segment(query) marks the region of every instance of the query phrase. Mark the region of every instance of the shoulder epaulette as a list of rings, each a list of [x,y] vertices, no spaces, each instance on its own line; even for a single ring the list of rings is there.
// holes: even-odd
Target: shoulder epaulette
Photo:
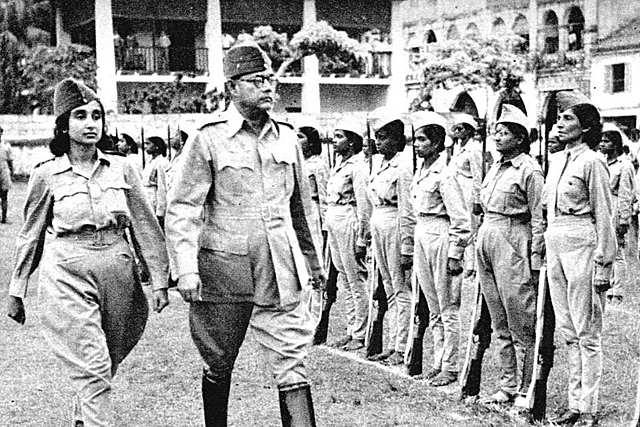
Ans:
[[[211,120],[204,124],[200,126],[199,125],[199,130],[201,130],[207,127],[222,123],[227,121],[227,118],[221,115],[217,115]]]
[[[34,169],[36,169],[45,164],[46,163],[50,162],[56,159],[54,158],[56,157],[52,157],[38,163],[34,166]]]

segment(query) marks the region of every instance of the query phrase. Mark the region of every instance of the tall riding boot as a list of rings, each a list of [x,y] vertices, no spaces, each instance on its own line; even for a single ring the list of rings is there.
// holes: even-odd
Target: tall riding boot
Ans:
[[[313,405],[311,394],[310,387],[306,382],[279,387],[279,397],[281,417],[283,427],[316,427]]]
[[[230,377],[223,379],[213,379],[203,374],[202,383],[202,390],[204,409],[205,427],[227,427],[228,402],[231,382]]]

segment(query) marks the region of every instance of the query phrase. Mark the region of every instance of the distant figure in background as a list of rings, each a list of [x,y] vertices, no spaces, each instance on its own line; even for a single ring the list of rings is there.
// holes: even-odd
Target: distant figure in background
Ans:
[[[166,211],[166,196],[167,192],[166,177],[167,162],[166,158],[167,148],[165,141],[161,137],[153,136],[146,139],[144,143],[145,152],[150,156],[151,160],[144,168],[142,177],[147,197],[155,213],[161,228],[164,228],[164,219]]]
[[[13,160],[11,146],[6,141],[2,140],[3,129],[0,125],[0,207],[2,210],[2,214],[0,223],[7,223],[8,201],[8,192],[12,185],[13,167]]]
[[[142,164],[141,159],[139,155],[139,150],[137,144],[132,137],[125,133],[121,133],[119,137],[117,144],[118,151],[125,155],[127,160],[133,167],[135,171],[139,173],[140,177],[142,176]]]
[[[180,138],[172,138],[170,145],[171,155],[171,159],[168,163],[166,170],[166,181],[167,193],[171,187],[171,183],[174,172],[175,174],[176,167],[179,157],[188,138],[188,134],[184,131],[180,131]]]
[[[169,66],[169,48],[171,45],[171,41],[169,37],[164,30],[160,35],[158,40],[159,52],[159,64],[158,71],[169,71],[170,67]]]

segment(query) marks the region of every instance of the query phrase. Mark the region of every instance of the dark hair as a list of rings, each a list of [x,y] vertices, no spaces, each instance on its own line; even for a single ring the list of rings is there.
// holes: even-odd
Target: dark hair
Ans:
[[[69,119],[72,110],[69,110],[56,118],[54,130],[54,138],[49,143],[49,149],[54,156],[59,157],[69,152],[70,148],[70,140],[68,132],[69,128]],[[104,109],[102,103],[98,100],[102,114],[103,125],[101,138],[96,145],[97,148],[104,152],[110,150],[112,146],[111,140],[107,132]]]
[[[396,141],[396,146],[398,151],[402,151],[406,143],[404,132],[404,123],[400,120],[395,120],[383,126],[380,130],[384,129],[392,140]]]
[[[322,146],[319,133],[315,128],[307,126],[303,126],[298,129],[300,133],[304,134],[306,136],[308,144],[308,150],[311,155],[318,155],[322,153]]]
[[[129,148],[129,151],[134,154],[138,154],[138,147],[136,143],[132,137],[125,133],[123,133],[119,135],[126,143]]]
[[[503,125],[517,138],[521,139],[519,146],[520,152],[528,154],[530,151],[530,144],[531,142],[529,132],[525,127],[519,124],[508,122],[498,123]]]
[[[363,138],[359,135],[358,134],[351,131],[345,130],[343,130],[343,131],[349,142],[353,150],[354,154],[360,153],[362,151],[363,143]]]
[[[155,147],[161,156],[166,157],[167,153],[167,146],[163,138],[162,138],[158,136],[152,136],[147,138],[146,139],[146,140],[152,143]]]
[[[618,131],[611,130],[602,132],[602,137],[605,137],[611,141],[614,147],[615,152],[618,156],[624,152],[624,148],[621,135]]]
[[[416,132],[422,129],[425,135],[432,143],[436,143],[438,147],[438,152],[444,151],[445,147],[445,141],[446,133],[445,129],[438,125],[427,125],[416,130]]]
[[[579,104],[571,107],[571,109],[578,119],[583,129],[589,129],[585,134],[584,132],[582,139],[591,149],[595,150],[601,141],[602,128],[601,117],[596,107],[590,104]]]

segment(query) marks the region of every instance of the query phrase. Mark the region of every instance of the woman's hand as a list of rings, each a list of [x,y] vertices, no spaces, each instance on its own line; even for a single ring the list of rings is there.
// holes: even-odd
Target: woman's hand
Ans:
[[[20,324],[24,324],[26,319],[26,315],[24,305],[21,297],[9,296],[7,307],[7,313],[9,317]]]
[[[156,313],[162,312],[165,307],[169,305],[168,293],[167,289],[159,289],[153,291],[153,308]]]

